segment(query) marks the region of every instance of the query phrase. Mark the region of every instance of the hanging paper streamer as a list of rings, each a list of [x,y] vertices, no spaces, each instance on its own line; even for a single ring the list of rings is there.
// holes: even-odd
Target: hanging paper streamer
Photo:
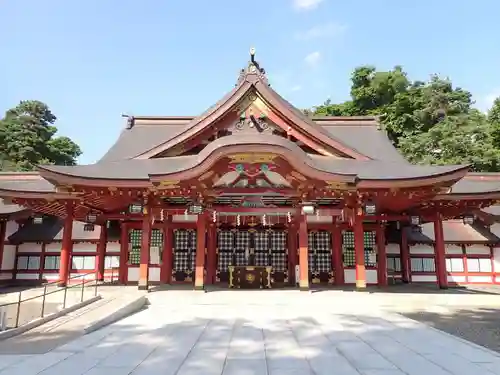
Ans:
[[[237,215],[236,222],[237,226],[240,226],[241,222],[240,217],[240,215]]]
[[[217,220],[217,215],[216,211],[213,211],[212,214],[212,220],[215,224]]]
[[[262,217],[262,225],[265,226],[266,226],[266,217],[265,213]]]
[[[188,212],[187,208],[184,212],[184,217],[187,221],[188,217]]]
[[[161,209],[160,214],[160,218],[163,223],[164,220],[164,211],[165,210]]]
[[[290,223],[292,218],[291,217],[291,213],[289,212],[287,212],[287,219],[288,223]]]

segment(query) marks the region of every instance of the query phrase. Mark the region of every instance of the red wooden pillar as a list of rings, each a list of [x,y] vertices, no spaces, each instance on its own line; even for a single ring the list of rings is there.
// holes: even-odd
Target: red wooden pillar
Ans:
[[[358,215],[354,216],[353,230],[354,236],[355,258],[355,266],[356,288],[366,288],[366,277],[365,262],[364,239],[364,230],[363,226],[362,217]]]
[[[206,216],[203,214],[199,214],[197,221],[197,241],[195,263],[195,273],[194,288],[197,290],[204,290],[204,276],[205,260],[206,238]]]
[[[126,222],[121,222],[120,243],[120,247],[119,270],[119,284],[126,284],[127,282],[128,274],[127,276],[128,270],[128,266],[127,268],[128,260],[128,253],[129,239],[128,226]]]
[[[309,290],[309,277],[308,254],[308,237],[307,222],[306,215],[301,215],[300,218],[298,234],[299,256],[299,288],[302,290]]]
[[[106,224],[101,225],[101,229],[100,233],[99,242],[97,246],[96,266],[97,276],[97,281],[104,281],[105,263],[105,256],[107,245],[107,228]]]
[[[289,284],[293,286],[296,282],[295,268],[297,264],[297,226],[295,223],[291,223],[288,227],[288,276]]]
[[[388,285],[387,272],[387,260],[386,249],[385,228],[385,224],[379,223],[376,228],[376,238],[378,254],[377,255],[377,275],[378,285],[383,287]]]
[[[5,239],[6,233],[7,221],[5,220],[0,220],[0,271],[2,270],[2,266],[4,249]]]
[[[445,290],[448,286],[446,267],[445,256],[445,247],[443,230],[442,219],[441,215],[437,213],[434,223],[435,249],[435,261],[436,265],[437,281],[438,287]]]
[[[411,281],[410,264],[410,254],[407,236],[407,232],[404,227],[401,230],[400,257],[401,261],[402,276],[402,280],[404,283],[408,283]]]
[[[150,251],[150,246],[152,227],[152,222],[151,211],[149,207],[146,207],[143,216],[142,224],[141,247],[140,258],[139,275],[138,288],[141,290],[148,290],[149,284],[149,273]]]
[[[207,267],[206,280],[206,284],[210,284],[210,285],[215,283],[217,264],[217,254],[216,250],[217,246],[217,228],[216,223],[211,222],[209,225],[207,236]]]
[[[171,283],[173,260],[173,235],[172,220],[172,216],[168,215],[164,219],[163,236],[164,244],[163,242],[162,262],[160,272],[160,283],[170,284]]]
[[[70,263],[71,259],[73,245],[72,232],[73,227],[74,205],[74,201],[66,202],[66,216],[64,220],[64,224],[62,241],[62,245],[60,255],[59,286],[66,286],[69,276]]]
[[[337,223],[334,223],[332,234],[332,267],[334,271],[335,279],[334,278],[335,285],[339,286],[344,285],[345,282],[344,277],[344,273],[342,251],[342,231],[340,227]]]

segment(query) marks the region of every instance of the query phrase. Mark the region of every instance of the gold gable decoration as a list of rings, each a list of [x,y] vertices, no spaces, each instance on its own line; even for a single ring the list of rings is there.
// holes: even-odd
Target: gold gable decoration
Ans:
[[[268,153],[244,153],[238,154],[230,155],[231,163],[235,164],[242,163],[252,164],[265,163],[273,163],[277,156],[276,154]]]

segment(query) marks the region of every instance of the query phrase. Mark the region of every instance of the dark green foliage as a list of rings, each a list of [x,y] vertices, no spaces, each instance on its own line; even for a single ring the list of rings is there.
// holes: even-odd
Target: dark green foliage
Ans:
[[[500,171],[500,164],[497,160],[500,154],[500,99],[497,99],[487,116],[472,107],[473,102],[470,92],[453,86],[451,81],[434,75],[426,82],[410,81],[402,68],[398,66],[388,72],[378,71],[373,66],[365,66],[354,69],[351,79],[351,100],[337,105],[328,101],[312,110],[312,115],[330,116],[374,115],[378,116],[389,137],[409,161],[416,164],[470,164],[475,171]]]
[[[37,101],[21,101],[17,106],[7,111],[4,118],[0,120],[0,171],[30,171],[40,164],[75,165],[76,159],[81,153],[79,146],[66,137],[55,137],[57,129],[54,125],[56,118],[45,103]]]

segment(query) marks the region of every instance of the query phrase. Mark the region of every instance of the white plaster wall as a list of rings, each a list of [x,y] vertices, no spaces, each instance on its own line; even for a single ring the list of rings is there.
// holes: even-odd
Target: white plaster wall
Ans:
[[[466,253],[469,254],[488,255],[492,252],[491,251],[490,247],[482,245],[469,245],[471,246],[466,246]]]
[[[400,254],[400,246],[399,244],[389,243],[386,247],[386,253],[389,254]]]
[[[53,252],[58,253],[62,250],[61,249],[62,244],[60,243],[54,242],[45,245],[45,252]]]
[[[466,281],[466,276],[451,275],[449,274],[448,273],[447,278],[448,282],[461,283],[465,283]]]
[[[500,273],[500,248],[494,248],[493,251],[493,272]]]
[[[344,272],[344,280],[346,284],[355,284],[356,282],[356,273],[355,269],[345,269]],[[369,269],[371,270],[366,270],[366,282],[369,284],[375,284],[379,281],[378,280],[377,270],[375,270]]]
[[[198,216],[196,215],[173,215],[172,220],[174,222],[196,222]]]
[[[96,247],[98,246],[94,243],[77,243],[73,244],[73,253],[86,252],[96,252]]]
[[[437,280],[437,276],[435,275],[413,275],[412,273],[411,280],[413,282],[436,282]]]
[[[452,254],[454,255],[459,254],[463,254],[463,250],[461,246],[457,245],[450,244],[446,244],[445,247],[445,254]]]
[[[38,243],[23,243],[18,246],[18,252],[21,253],[28,253],[26,252],[34,253],[41,252],[42,248],[42,245]]]
[[[4,245],[3,254],[2,264],[1,265],[0,270],[13,270],[15,266],[16,249],[16,245]]]
[[[49,282],[56,281],[60,278],[59,277],[58,273],[43,273],[42,275],[42,279],[47,280]]]
[[[6,227],[5,240],[7,240],[9,236],[13,234],[18,230],[19,226],[15,221],[9,221],[6,223]]]
[[[29,273],[31,274],[25,273],[19,273],[16,275],[16,279],[21,280],[38,280],[39,278],[39,273]]]
[[[149,267],[149,275],[148,280],[151,281],[159,282],[160,280],[160,268],[157,268]]]
[[[139,268],[137,267],[129,267],[128,270],[127,280],[130,282],[131,280],[132,282],[137,281],[138,283],[139,277]]]
[[[116,242],[107,242],[106,248],[106,252],[113,252],[119,253],[120,251],[120,244]]]
[[[332,223],[333,221],[332,216],[321,216],[311,215],[307,215],[306,218],[306,222],[311,223]],[[270,220],[272,221],[272,217]]]
[[[492,277],[490,276],[469,276],[468,278],[469,282],[474,283],[491,283],[492,281]]]
[[[434,254],[434,247],[429,245],[419,244],[415,244],[417,245],[410,246],[409,249],[410,254]]]
[[[87,274],[86,273],[82,274],[75,273],[71,273],[70,276],[71,279],[72,277],[72,282],[76,283],[80,282],[84,280],[94,280],[95,278],[95,273]],[[89,272],[91,272],[90,270]],[[77,277],[78,276],[80,277]]]
[[[8,273],[4,272],[6,273],[0,273],[0,280],[12,280],[13,276],[12,278],[12,273]]]

